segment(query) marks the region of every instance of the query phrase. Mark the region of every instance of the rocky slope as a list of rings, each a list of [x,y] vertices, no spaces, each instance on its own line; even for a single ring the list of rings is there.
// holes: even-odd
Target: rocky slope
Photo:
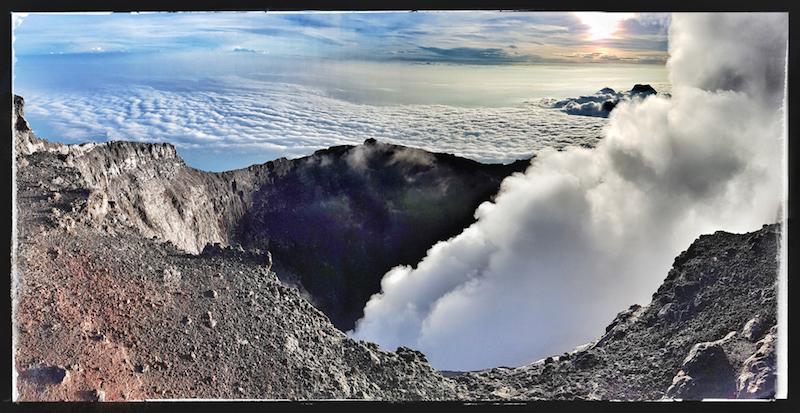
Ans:
[[[19,248],[18,253],[19,286],[15,291],[18,306],[14,317],[18,332],[16,350],[17,388],[20,400],[121,400],[163,398],[271,398],[306,399],[353,398],[404,400],[456,398],[459,392],[455,384],[432,369],[421,354],[404,348],[391,353],[378,350],[375,345],[351,340],[291,287],[278,280],[263,254],[232,248],[210,248],[202,255],[187,254],[169,242],[142,237],[136,228],[98,224],[92,216],[91,195],[79,170],[66,164],[57,153],[39,152],[23,157],[27,164],[18,169]],[[108,223],[125,214],[111,209]]]
[[[89,193],[89,208],[96,223],[109,226],[126,225],[147,236],[168,240],[186,252],[199,253],[206,244],[237,245],[272,252],[283,279],[296,285],[343,330],[351,330],[371,295],[379,291],[382,275],[396,265],[418,263],[432,244],[453,236],[474,221],[473,213],[479,204],[494,197],[504,176],[523,171],[529,163],[526,159],[509,165],[487,165],[447,154],[441,154],[368,140],[364,145],[332,147],[298,159],[280,159],[229,172],[211,173],[188,167],[170,144],[116,142],[69,145],[48,142],[35,136],[24,119],[23,98],[15,96],[17,154],[29,155],[38,151],[56,154],[79,172]]]
[[[41,152],[52,154],[79,173],[84,187],[90,191],[89,206],[93,220],[99,224],[125,225],[136,229],[145,236],[169,240],[182,250],[197,253],[208,243],[230,244],[233,230],[249,204],[252,194],[270,172],[288,160],[282,159],[244,169],[220,173],[208,173],[188,167],[170,144],[128,142],[123,141],[69,145],[46,141],[33,133],[24,117],[24,99],[14,96],[15,149],[19,157]],[[118,213],[112,215],[117,221],[103,222],[111,209]]]
[[[20,99],[15,126],[18,197],[18,285],[15,295],[17,389],[21,400],[111,400],[157,398],[278,398],[301,399],[352,398],[403,400],[637,399],[722,397],[761,398],[774,394],[775,372],[777,251],[779,226],[771,225],[749,234],[716,233],[698,238],[677,260],[648,307],[635,305],[616,316],[601,339],[573,351],[519,368],[443,374],[432,369],[420,353],[403,347],[394,352],[380,351],[374,344],[352,341],[298,291],[277,277],[293,266],[280,262],[302,243],[344,238],[359,253],[373,254],[355,234],[389,248],[411,241],[399,230],[418,221],[434,226],[437,214],[463,208],[446,202],[432,209],[402,208],[404,198],[416,206],[438,202],[437,189],[450,197],[465,187],[484,182],[463,171],[477,167],[457,158],[370,142],[362,146],[330,148],[298,162],[281,160],[242,170],[215,175],[187,168],[169,145],[128,143],[61,145],[38,139],[23,122]],[[222,244],[200,248],[200,241],[218,234]],[[248,248],[224,246],[239,237]],[[273,260],[263,247],[284,252]],[[324,236],[315,235],[309,228],[326,229]],[[412,186],[415,179],[438,184]],[[430,168],[430,162],[445,165],[442,169]],[[365,187],[350,193],[347,185]],[[281,222],[297,223],[296,231]],[[201,254],[189,253],[191,243]],[[462,175],[445,171],[460,168]],[[242,221],[259,230],[243,228]],[[277,197],[281,190],[292,196]]]
[[[616,317],[599,340],[570,352],[515,369],[493,369],[456,376],[457,380],[469,389],[472,398],[527,399],[635,399],[767,398],[774,395],[777,292],[779,225],[770,225],[749,234],[716,233],[702,236],[676,259],[667,277],[647,307],[634,305]]]

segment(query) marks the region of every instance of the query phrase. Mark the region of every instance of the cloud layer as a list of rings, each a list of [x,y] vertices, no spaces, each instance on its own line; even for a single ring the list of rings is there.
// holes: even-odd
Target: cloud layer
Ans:
[[[525,173],[506,178],[496,202],[482,204],[475,213],[478,221],[459,235],[432,247],[425,258],[414,267],[398,266],[383,276],[381,293],[372,297],[352,336],[373,341],[388,349],[402,344],[422,350],[436,368],[462,370],[521,364],[565,351],[599,336],[616,313],[633,303],[645,303],[664,277],[674,257],[700,234],[721,230],[738,232],[753,230],[779,219],[783,204],[781,161],[784,147],[783,103],[788,20],[785,14],[714,14],[673,14],[670,36],[672,99],[652,95],[640,102],[621,103],[611,114],[605,137],[594,150],[575,148],[563,152],[543,151]]]
[[[508,162],[529,157],[543,148],[563,148],[570,145],[595,146],[606,122],[602,119],[578,119],[548,108],[535,101],[512,107],[488,108],[471,108],[441,105],[404,105],[382,106],[356,104],[330,97],[311,87],[230,78],[180,84],[172,83],[165,88],[139,86],[78,94],[59,92],[36,93],[26,96],[26,111],[34,128],[39,124],[48,124],[48,137],[70,142],[113,139],[152,141],[159,140],[169,141],[186,150],[227,150],[233,152],[262,152],[262,162],[272,159],[271,154],[293,157],[309,154],[316,150],[339,144],[360,144],[367,138],[455,154],[486,162]]]

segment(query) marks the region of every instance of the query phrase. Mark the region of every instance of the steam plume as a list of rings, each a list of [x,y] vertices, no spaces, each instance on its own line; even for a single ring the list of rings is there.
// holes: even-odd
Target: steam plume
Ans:
[[[742,233],[779,220],[783,203],[781,159],[784,148],[783,109],[788,20],[787,14],[678,14],[672,17],[669,38],[671,97],[651,96],[640,102],[621,103],[611,114],[604,140],[594,149],[575,148],[562,152],[546,150],[538,154],[527,172],[506,178],[494,203],[483,203],[475,213],[478,221],[456,237],[433,246],[417,267],[397,266],[382,279],[382,292],[372,297],[351,336],[376,342],[387,348],[403,345],[421,349],[436,368],[462,370],[521,364],[562,352],[597,337],[615,314],[634,302],[645,303],[663,279],[675,256],[701,234],[722,230]]]

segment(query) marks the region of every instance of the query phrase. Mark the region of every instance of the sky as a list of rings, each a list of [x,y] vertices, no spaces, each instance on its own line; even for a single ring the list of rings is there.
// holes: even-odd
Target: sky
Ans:
[[[506,162],[529,157],[540,148],[596,141],[604,119],[574,119],[546,108],[545,98],[564,98],[590,94],[605,86],[627,90],[635,83],[651,83],[661,90],[669,87],[665,67],[669,14],[466,12],[333,13],[257,13],[15,14],[13,91],[26,99],[26,113],[35,132],[45,138],[69,143],[118,139],[172,142],[190,166],[216,171],[243,167],[281,157],[300,157],[331,145],[360,143],[369,138],[449,152],[485,162]]]
[[[409,12],[383,13],[257,13],[36,14],[28,15],[16,30],[15,52],[18,57],[29,55],[103,53],[176,53],[192,51],[263,54],[286,57],[317,57],[382,61],[446,62],[489,64],[499,63],[568,62],[603,61],[607,62],[664,63],[666,59],[666,31],[669,20],[668,15],[620,13]]]

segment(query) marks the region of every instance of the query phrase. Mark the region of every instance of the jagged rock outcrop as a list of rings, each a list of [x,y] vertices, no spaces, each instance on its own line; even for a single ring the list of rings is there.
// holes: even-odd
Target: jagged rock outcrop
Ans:
[[[203,172],[187,166],[171,144],[158,144],[123,142],[108,142],[67,160],[81,173],[88,187],[100,194],[100,210],[115,209],[120,219],[137,229],[144,235],[169,240],[187,252],[198,253],[208,243],[230,244],[233,231],[250,204],[253,192],[264,183],[268,176],[283,159],[243,169],[220,173]]]
[[[736,397],[742,399],[765,398],[770,398],[775,395],[776,377],[777,368],[776,364],[777,326],[773,326],[765,336],[757,344],[757,351],[750,356],[743,364],[736,381]]]
[[[118,141],[69,145],[46,141],[34,135],[24,118],[24,99],[14,95],[15,148],[19,157],[38,153],[53,153],[82,177],[80,186],[91,192],[86,211],[95,224],[114,227],[122,225],[136,229],[145,236],[168,240],[187,252],[197,253],[209,242],[229,243],[232,231],[237,221],[244,213],[253,191],[261,184],[267,174],[285,159],[243,169],[221,173],[203,172],[187,166],[171,144]]]
[[[51,150],[57,148],[58,144],[51,143],[39,138],[34,134],[24,116],[24,100],[21,96],[13,95],[13,103],[12,124],[14,132],[13,146],[17,157],[28,155],[37,151],[46,150]]]
[[[679,372],[674,378],[671,386],[667,389],[666,397],[676,399],[683,399],[696,400],[706,398],[734,398],[736,391],[736,386],[733,368],[722,345],[737,333],[732,331],[725,337],[717,341],[700,343],[694,345],[684,361]]]

